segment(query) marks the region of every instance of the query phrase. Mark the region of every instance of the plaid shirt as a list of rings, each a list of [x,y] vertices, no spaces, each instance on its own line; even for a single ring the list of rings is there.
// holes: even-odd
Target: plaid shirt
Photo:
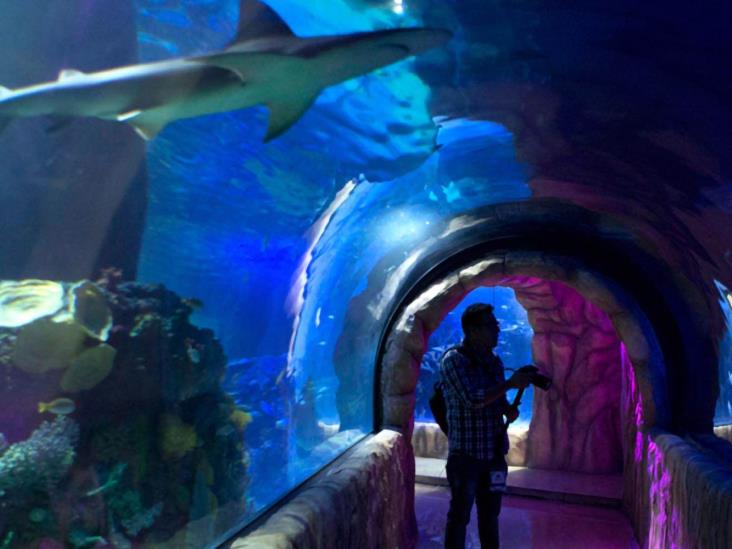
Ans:
[[[486,406],[485,401],[488,390],[505,380],[504,368],[500,358],[492,354],[474,358],[477,364],[455,347],[446,352],[442,359],[440,372],[447,408],[447,419],[449,430],[449,454],[460,453],[479,459],[491,459],[496,456],[497,450],[504,454],[508,451],[508,439],[504,426],[503,414],[504,406],[508,404],[505,395]]]

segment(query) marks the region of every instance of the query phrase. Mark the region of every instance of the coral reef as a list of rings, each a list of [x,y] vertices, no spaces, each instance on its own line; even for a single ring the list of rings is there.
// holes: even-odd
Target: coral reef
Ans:
[[[4,435],[0,441],[0,542],[9,548],[34,546],[87,547],[108,543],[120,547],[160,544],[188,529],[190,521],[207,522],[209,529],[230,528],[231,513],[245,513],[249,456],[242,436],[252,418],[221,389],[227,359],[213,332],[193,326],[188,319],[197,301],[180,297],[161,286],[122,282],[118,272],[109,269],[98,282],[61,283],[42,281],[0,281],[0,399],[14,404],[0,411]],[[53,421],[42,422],[42,412],[57,414]],[[228,523],[217,512],[225,507]]]
[[[87,339],[105,342],[112,325],[112,316],[101,289],[90,281],[82,281],[75,284],[32,280],[19,282],[9,281],[0,282],[0,300],[4,312],[0,318],[0,327],[17,329],[12,358],[14,365],[27,372],[41,374],[48,370],[67,368],[74,357],[85,350]]]
[[[0,456],[0,506],[9,507],[21,504],[32,491],[44,489],[56,485],[69,469],[74,459],[76,446],[79,436],[79,428],[76,422],[67,416],[57,416],[53,422],[43,422],[27,440],[10,445]]]

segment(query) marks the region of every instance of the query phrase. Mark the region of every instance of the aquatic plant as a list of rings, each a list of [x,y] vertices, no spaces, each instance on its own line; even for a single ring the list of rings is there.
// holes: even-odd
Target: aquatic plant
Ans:
[[[0,457],[0,497],[15,503],[30,497],[34,491],[47,489],[57,484],[67,472],[72,464],[75,456],[75,449],[79,436],[79,428],[77,422],[66,416],[58,416],[51,422],[43,422],[31,435],[27,440],[10,445]]]

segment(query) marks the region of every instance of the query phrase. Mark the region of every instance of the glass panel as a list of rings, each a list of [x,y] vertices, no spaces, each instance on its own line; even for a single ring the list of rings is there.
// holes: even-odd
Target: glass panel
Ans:
[[[390,304],[387,298],[364,319],[353,317],[353,304],[371,296],[373,281],[397,271],[397,283],[410,273],[409,249],[446,231],[452,219],[484,205],[528,198],[525,167],[515,160],[511,134],[498,124],[480,121],[431,119],[430,65],[445,60],[439,52],[424,69],[412,58],[326,88],[288,131],[269,143],[262,142],[269,119],[267,90],[250,105],[216,104],[212,114],[188,117],[186,98],[175,109],[156,111],[157,118],[139,116],[167,94],[193,90],[209,81],[232,84],[232,75],[215,65],[193,79],[136,89],[145,78],[126,81],[115,94],[86,91],[84,74],[219,51],[231,43],[239,25],[239,2],[202,0],[93,2],[70,0],[39,10],[34,3],[4,3],[0,9],[0,83],[15,91],[46,82],[64,107],[31,112],[9,112],[13,91],[0,90],[2,138],[0,221],[5,229],[0,255],[0,547],[135,545],[206,546],[239,528],[373,429],[374,356]],[[277,1],[271,4],[298,36],[310,36],[420,25],[419,9],[353,8],[343,1]],[[344,338],[356,335],[360,352],[350,355]]]
[[[720,282],[715,280],[715,283],[720,295],[719,304],[725,319],[726,330],[719,344],[719,374],[720,394],[716,406],[714,421],[715,425],[723,425],[732,424],[732,292]]]

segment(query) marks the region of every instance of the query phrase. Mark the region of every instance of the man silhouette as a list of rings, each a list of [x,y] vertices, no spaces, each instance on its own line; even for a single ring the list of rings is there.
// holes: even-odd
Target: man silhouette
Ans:
[[[478,303],[467,307],[461,318],[464,337],[462,344],[447,351],[442,359],[440,372],[447,409],[449,451],[447,463],[447,477],[452,491],[445,536],[445,547],[449,549],[464,549],[467,526],[473,504],[477,505],[479,534],[482,549],[499,548],[498,516],[500,512],[502,492],[505,488],[507,466],[504,455],[509,451],[504,415],[509,424],[518,417],[518,409],[509,404],[505,395],[509,389],[525,388],[529,384],[530,374],[516,371],[506,382],[502,361],[492,352],[498,343],[499,325],[489,304]]]

